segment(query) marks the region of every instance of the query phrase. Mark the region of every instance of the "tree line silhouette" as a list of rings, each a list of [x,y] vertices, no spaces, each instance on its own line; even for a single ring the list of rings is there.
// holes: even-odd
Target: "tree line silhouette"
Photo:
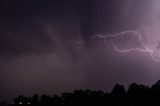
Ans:
[[[84,90],[75,90],[74,92],[70,93],[64,93],[60,96],[55,95],[51,96],[45,95],[38,96],[40,95],[36,94],[31,97],[26,97],[22,95],[18,96],[18,97],[13,99],[13,103],[15,103],[11,105],[51,105],[55,106],[60,105],[84,105],[91,105],[104,106],[102,105],[111,106],[160,106],[160,79],[157,83],[150,87],[149,86],[141,85],[134,83],[130,85],[127,91],[125,90],[124,86],[117,84],[114,87],[110,93],[103,93],[105,92],[98,90],[99,91],[88,90],[90,89]]]

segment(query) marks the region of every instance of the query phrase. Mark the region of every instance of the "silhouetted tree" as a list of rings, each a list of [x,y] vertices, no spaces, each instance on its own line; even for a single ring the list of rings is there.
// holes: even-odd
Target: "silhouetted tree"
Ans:
[[[15,104],[27,104],[28,103],[28,99],[22,95],[21,95],[17,98],[16,98],[13,100]]]
[[[113,99],[111,101],[113,102],[110,104],[117,106],[115,105],[121,104],[125,105],[125,101],[126,93],[124,86],[118,84],[117,83],[111,92],[110,98]]]
[[[40,95],[36,94],[34,95],[30,98],[29,103],[34,104],[39,104],[40,100],[39,102],[39,96]]]
[[[117,84],[114,87],[111,92],[112,93],[105,93],[99,90],[97,91],[93,91],[89,89],[85,90],[76,90],[72,93],[64,93],[60,96],[54,95],[51,97],[47,95],[42,95],[40,98],[37,94],[32,96],[33,97],[25,97],[22,95],[21,95],[14,99],[13,100],[16,105],[19,104],[23,104],[25,105],[29,103],[29,104],[44,105],[51,105],[55,106],[64,105],[75,105],[75,106],[79,105],[83,106],[84,105],[95,105],[99,106],[103,105],[110,106],[160,106],[160,101],[159,103],[160,97],[160,81],[159,81],[151,87],[143,85],[139,85],[135,83],[131,84],[129,87],[127,93],[125,90],[124,86]],[[1,105],[3,104],[1,103],[0,103]]]

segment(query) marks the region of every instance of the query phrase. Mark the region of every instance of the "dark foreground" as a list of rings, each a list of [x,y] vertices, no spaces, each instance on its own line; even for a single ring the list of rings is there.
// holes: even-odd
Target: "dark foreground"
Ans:
[[[110,93],[105,93],[101,91],[84,90],[76,90],[72,93],[64,93],[60,96],[55,95],[51,96],[43,95],[40,96],[36,94],[31,97],[26,97],[22,95],[21,95],[18,97],[13,99],[13,103],[12,105],[50,105],[54,106],[63,105],[67,105],[65,106],[72,105],[76,106],[78,105],[85,106],[83,105],[94,106],[92,105],[101,106],[160,106],[160,81],[158,81],[158,82],[151,87],[150,87],[143,85],[139,85],[135,83],[134,83],[130,85],[128,90],[126,91],[122,85],[117,84]],[[1,102],[0,106],[1,105],[6,105],[8,104],[5,102]],[[11,105],[7,105],[9,106],[11,106]]]

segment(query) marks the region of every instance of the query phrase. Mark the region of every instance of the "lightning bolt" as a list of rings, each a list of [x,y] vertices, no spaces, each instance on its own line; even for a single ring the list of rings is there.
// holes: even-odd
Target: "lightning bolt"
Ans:
[[[160,62],[160,59],[158,59],[153,55],[154,51],[155,50],[150,49],[147,45],[146,46],[144,42],[143,44],[141,32],[139,30],[135,30],[133,31],[126,31],[114,34],[107,35],[99,34],[96,35],[92,37],[92,39],[103,38],[106,42],[106,38],[110,38],[110,37],[114,38],[119,37],[123,35],[128,36],[130,36],[130,34],[135,35],[139,36],[138,37],[139,42],[140,41],[143,48],[144,49],[136,48],[123,49],[119,49],[115,43],[113,42],[115,41],[111,41],[111,42],[113,46],[115,51],[120,53],[124,53],[122,54],[129,52],[136,51],[144,53],[148,53],[153,60],[153,61],[158,62]]]

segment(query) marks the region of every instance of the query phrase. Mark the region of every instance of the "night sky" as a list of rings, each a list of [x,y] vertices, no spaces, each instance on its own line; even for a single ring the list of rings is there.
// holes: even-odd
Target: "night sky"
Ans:
[[[15,97],[21,94],[28,96],[35,94],[58,94],[64,92],[69,92],[76,89],[88,89],[108,91],[109,92],[116,83],[124,84],[127,89],[129,84],[134,82],[149,85],[153,84],[160,79],[160,4],[160,0],[1,0],[0,3],[0,100],[7,100]]]

